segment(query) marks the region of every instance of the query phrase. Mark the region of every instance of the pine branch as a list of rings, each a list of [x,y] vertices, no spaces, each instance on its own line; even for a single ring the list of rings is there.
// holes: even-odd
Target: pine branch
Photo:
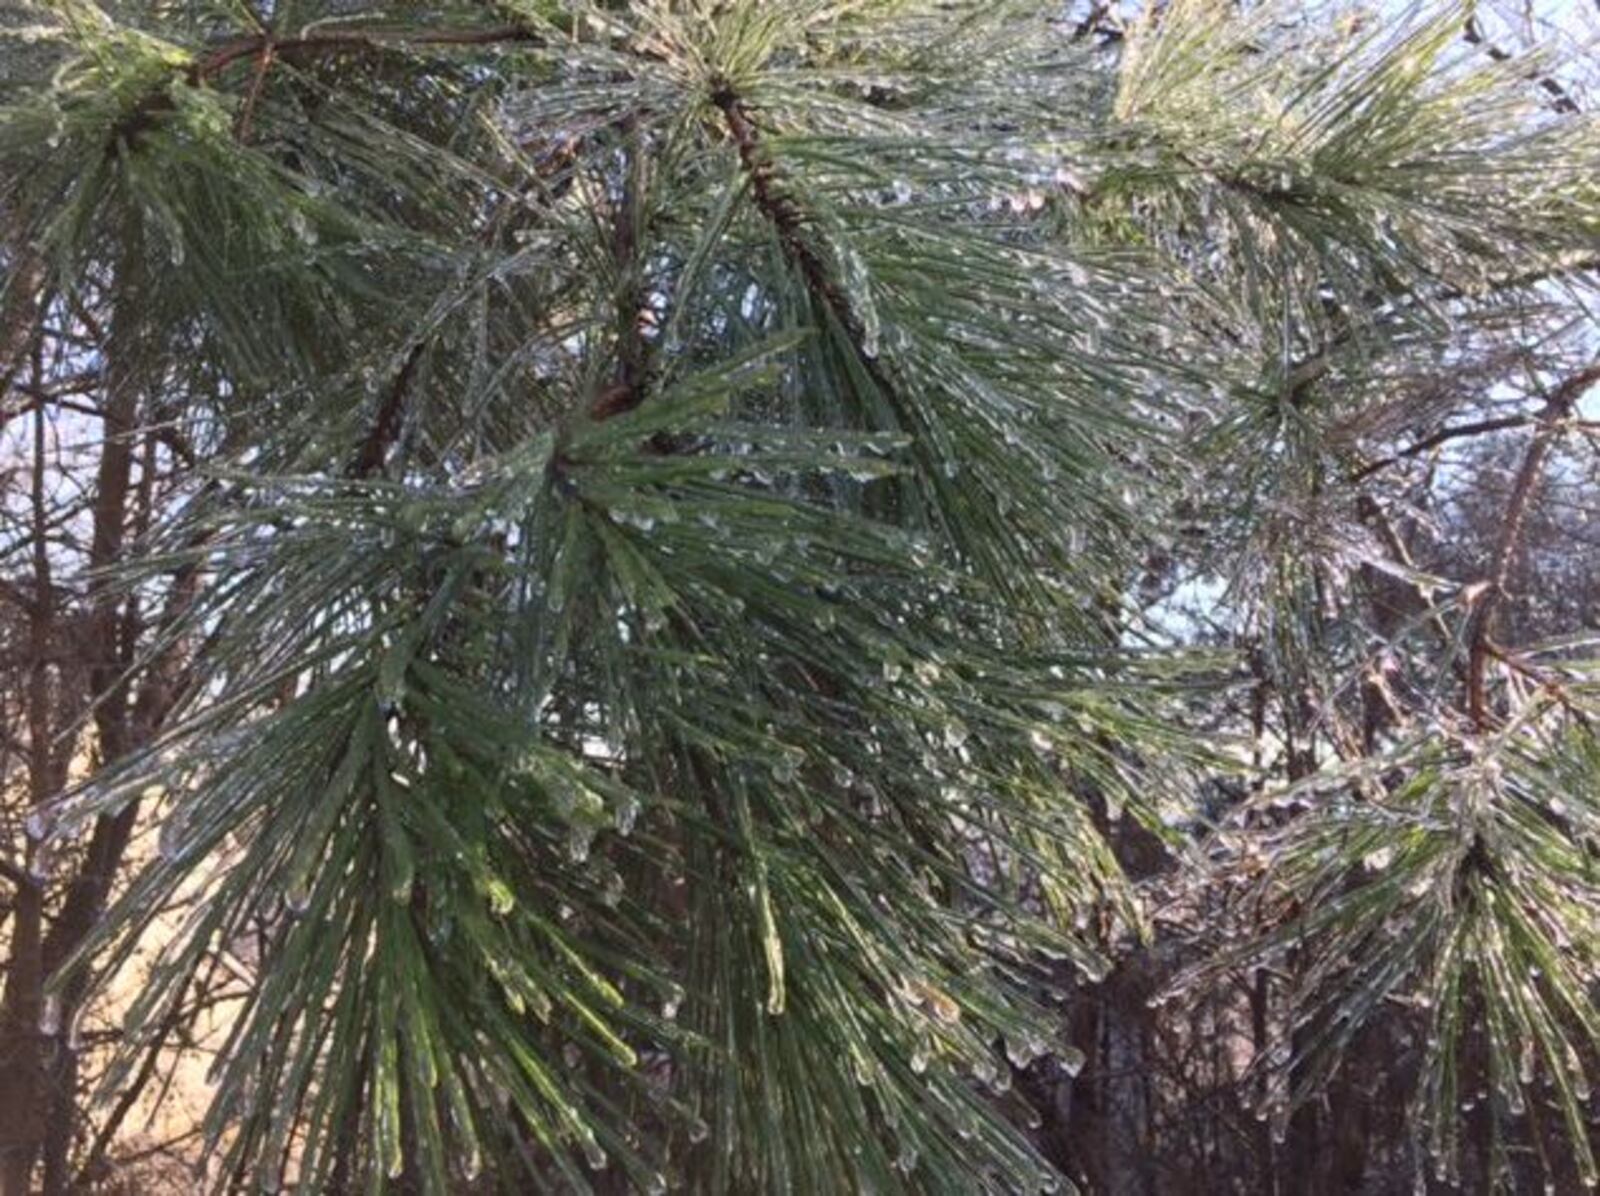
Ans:
[[[863,322],[825,263],[805,234],[806,215],[796,202],[782,190],[775,168],[763,148],[758,127],[740,95],[725,81],[714,88],[711,101],[721,110],[750,183],[756,206],[777,231],[782,251],[790,266],[799,272],[814,300],[827,310],[845,332],[864,371],[883,395],[890,398],[896,393],[875,355],[866,349],[867,340]]]
[[[364,29],[360,30],[322,29],[291,38],[275,39],[269,32],[238,38],[224,43],[189,64],[181,76],[193,88],[213,81],[239,60],[255,59],[257,66],[238,128],[239,140],[246,140],[257,93],[272,62],[305,60],[344,53],[381,54],[397,49],[488,46],[512,44],[543,46],[544,39],[523,26],[502,26],[479,29]],[[113,125],[106,144],[106,153],[114,154],[119,143],[135,144],[141,134],[153,127],[163,114],[173,110],[173,101],[164,82],[151,90]]]
[[[505,44],[544,45],[543,38],[525,27],[513,25],[480,29],[390,30],[366,29],[356,30],[324,29],[293,38],[275,39],[266,34],[243,37],[225,43],[191,65],[186,72],[187,81],[193,86],[213,79],[235,62],[270,51],[276,58],[293,59],[348,52],[381,53],[397,48],[500,45]]]
[[[1560,257],[1552,263],[1494,279],[1480,290],[1469,292],[1454,286],[1444,287],[1426,296],[1426,304],[1457,303],[1526,291],[1539,286],[1600,271],[1600,255],[1578,254]],[[1288,374],[1288,383],[1292,395],[1297,399],[1333,370],[1340,351],[1352,343],[1362,324],[1347,320],[1315,352],[1293,363]],[[1403,318],[1411,311],[1424,304],[1424,297],[1412,290],[1400,295],[1376,292],[1364,296],[1363,313],[1366,319],[1381,322]],[[1410,301],[1387,314],[1381,308],[1402,298]],[[1392,463],[1386,460],[1379,467]]]

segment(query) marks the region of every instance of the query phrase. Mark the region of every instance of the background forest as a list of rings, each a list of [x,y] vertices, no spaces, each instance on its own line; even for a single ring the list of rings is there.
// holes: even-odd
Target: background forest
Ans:
[[[55,0],[0,9],[0,1196],[74,1192],[1303,1193],[1582,1192],[1598,1184],[1600,1045],[1600,470],[1600,166],[1594,5],[1060,4],[1042,0]]]

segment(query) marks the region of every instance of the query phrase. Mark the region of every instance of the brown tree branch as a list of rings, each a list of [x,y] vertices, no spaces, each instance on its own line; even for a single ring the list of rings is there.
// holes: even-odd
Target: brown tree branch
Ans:
[[[275,57],[275,47],[270,37],[257,53],[250,83],[235,123],[235,139],[241,143],[249,142],[254,113],[265,85],[267,76]]]
[[[647,396],[649,373],[649,343],[644,336],[641,320],[647,310],[648,294],[639,245],[645,232],[645,188],[649,185],[644,143],[635,119],[629,118],[625,127],[632,145],[628,171],[613,215],[612,254],[618,279],[616,302],[616,364],[612,383],[598,395],[590,410],[590,417],[600,422],[638,407]]]
[[[0,1086],[0,1192],[7,1196],[24,1196],[30,1189],[32,1171],[44,1134],[44,1103],[39,1099],[43,1068],[39,1026],[43,1009],[44,957],[44,886],[36,883],[18,889],[14,905],[4,997],[0,1007],[0,1064],[6,1079]],[[29,620],[30,665],[26,695],[28,735],[28,798],[35,810],[54,796],[58,781],[56,755],[52,750],[52,700],[50,670],[45,660],[54,632],[55,611],[52,600],[51,566],[45,529],[48,516],[45,478],[48,470],[45,414],[41,409],[34,416],[31,492],[34,598]],[[28,874],[35,873],[46,843],[28,843]],[[39,383],[40,357],[35,339],[34,382]]]
[[[1467,43],[1483,50],[1489,58],[1498,63],[1506,63],[1513,60],[1513,54],[1487,39],[1475,15],[1467,15],[1463,28],[1463,38]],[[1579,113],[1580,106],[1560,83],[1549,75],[1529,75],[1531,79],[1551,98],[1550,106],[1554,111],[1566,114]]]
[[[861,366],[881,394],[892,400],[896,391],[873,352],[867,351],[864,324],[821,256],[806,235],[806,214],[782,189],[771,160],[764,151],[758,127],[746,105],[731,85],[724,82],[713,91],[712,102],[721,110],[750,183],[756,206],[777,231],[780,247],[788,263],[799,272],[813,298],[835,320],[850,341]]]
[[[7,411],[3,400],[26,362],[28,348],[34,337],[43,305],[42,291],[45,279],[44,261],[40,255],[28,248],[15,251],[8,285],[4,290],[6,305],[0,312],[0,411]],[[10,416],[0,414],[0,425]]]
[[[266,32],[225,41],[191,62],[181,75],[191,87],[212,82],[237,61],[248,59],[257,60],[256,89],[271,61],[291,61],[349,52],[380,53],[393,49],[510,44],[543,45],[543,38],[522,26],[497,26],[478,29],[320,29],[297,37],[278,39]],[[174,105],[164,84],[151,90],[114,124],[107,141],[107,153],[114,153],[119,142],[133,143]],[[238,132],[248,134],[248,120]],[[246,103],[247,110],[255,105],[253,98]]]
[[[1524,426],[1535,418],[1526,414],[1487,419],[1468,424],[1450,426],[1421,439],[1390,455],[1370,463],[1350,475],[1348,481],[1355,483],[1360,482],[1383,469],[1404,459],[1415,457],[1450,440]]]
[[[294,38],[274,39],[267,33],[243,37],[224,43],[190,65],[185,74],[191,85],[211,80],[238,60],[257,57],[269,49],[275,57],[285,59],[354,51],[370,53],[418,47],[477,46],[504,44],[543,45],[543,38],[523,26],[511,25],[478,29],[322,29]]]
[[[1563,424],[1584,394],[1600,381],[1600,360],[1564,380],[1550,395],[1538,419],[1538,427],[1520,463],[1500,526],[1500,530],[1490,561],[1489,575],[1475,604],[1468,632],[1467,708],[1474,727],[1480,731],[1488,728],[1487,667],[1491,654],[1491,635],[1494,620],[1507,597],[1507,584],[1532,499],[1552,445]]]
[[[407,394],[426,347],[426,341],[419,340],[409,350],[379,408],[373,423],[347,472],[348,476],[360,479],[368,478],[378,472],[400,432]]]

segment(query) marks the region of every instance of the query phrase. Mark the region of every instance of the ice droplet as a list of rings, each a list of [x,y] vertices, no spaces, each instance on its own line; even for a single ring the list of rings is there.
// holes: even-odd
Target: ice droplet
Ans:
[[[59,997],[53,993],[45,996],[41,1006],[38,1022],[38,1031],[42,1036],[53,1037],[59,1033],[61,1021],[61,1006]]]
[[[1019,1069],[1027,1069],[1045,1050],[1044,1044],[1036,1039],[1009,1035],[1005,1038],[1005,1052],[1012,1065]]]
[[[501,878],[495,877],[490,879],[486,887],[486,897],[491,914],[497,917],[505,917],[511,913],[516,904],[515,895],[509,886]]]
[[[36,842],[43,841],[51,835],[54,829],[55,821],[54,817],[45,810],[36,808],[26,816],[24,826],[25,832],[28,838]]]
[[[185,854],[186,846],[182,839],[183,825],[176,816],[170,816],[162,822],[158,835],[158,851],[162,860],[169,863],[177,862]]]
[[[41,883],[48,880],[51,874],[54,860],[54,852],[50,840],[42,840],[37,843],[29,857],[27,865],[27,872],[30,879]]]

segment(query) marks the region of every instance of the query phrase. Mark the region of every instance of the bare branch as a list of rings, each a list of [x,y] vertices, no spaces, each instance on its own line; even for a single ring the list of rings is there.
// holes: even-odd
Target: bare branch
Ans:
[[[1564,380],[1547,400],[1539,419],[1539,426],[1522,459],[1500,525],[1500,533],[1493,552],[1486,586],[1477,600],[1468,637],[1467,706],[1473,724],[1481,731],[1488,726],[1487,677],[1492,623],[1506,597],[1506,586],[1530,505],[1552,443],[1581,397],[1600,380],[1600,360]]]

